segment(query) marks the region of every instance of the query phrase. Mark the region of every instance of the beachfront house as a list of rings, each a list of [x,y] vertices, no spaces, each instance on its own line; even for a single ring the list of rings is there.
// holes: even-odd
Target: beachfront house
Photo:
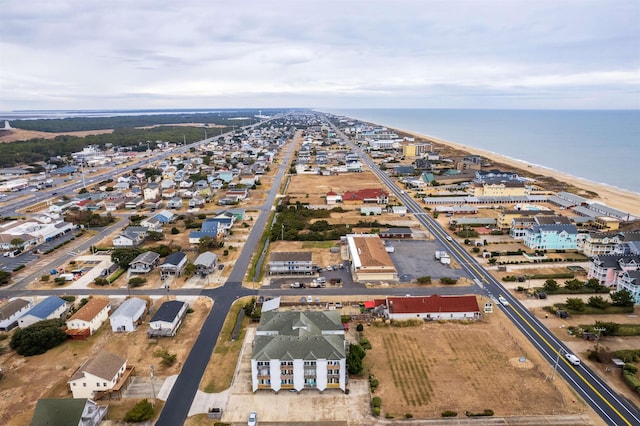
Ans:
[[[630,293],[635,304],[640,304],[640,270],[636,270],[634,271],[624,271],[619,277],[617,281],[616,289],[617,291],[626,290]]]
[[[528,247],[535,250],[573,250],[577,249],[577,241],[578,231],[575,225],[571,224],[568,219],[562,216],[538,216],[534,218],[534,224],[525,232],[523,243]]]

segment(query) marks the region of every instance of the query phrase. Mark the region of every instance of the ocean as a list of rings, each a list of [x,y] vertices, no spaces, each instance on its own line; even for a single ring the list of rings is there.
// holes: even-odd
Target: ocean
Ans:
[[[523,110],[405,109],[318,109],[324,112],[347,116],[369,122],[422,134],[489,151],[599,183],[640,193],[640,110]]]

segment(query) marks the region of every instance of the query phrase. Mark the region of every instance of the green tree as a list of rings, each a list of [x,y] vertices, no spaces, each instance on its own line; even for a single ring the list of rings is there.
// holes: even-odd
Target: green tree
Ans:
[[[582,281],[575,279],[564,282],[567,289],[577,291],[575,290],[580,290],[584,287],[584,283]]]
[[[112,251],[111,259],[114,263],[118,264],[120,268],[126,269],[133,260],[144,251],[139,248],[117,248]]]
[[[21,238],[12,238],[10,242],[11,245],[14,249],[19,248],[24,244],[24,240]]]
[[[557,282],[555,280],[551,279],[547,279],[543,285],[543,289],[548,293],[554,293],[558,291],[559,290],[559,286]]]
[[[130,411],[125,414],[124,421],[127,422],[141,422],[149,420],[154,417],[154,409],[151,403],[147,399],[143,399],[134,406]]]
[[[195,264],[191,262],[188,262],[185,267],[184,270],[184,274],[186,278],[191,277],[195,272],[197,268]]]
[[[10,342],[10,347],[16,351],[19,355],[30,356],[41,354],[59,345],[65,341],[67,337],[66,333],[62,329],[62,321],[58,319],[40,321],[30,326],[17,330],[13,335]]]
[[[604,309],[610,304],[601,296],[591,296],[588,300],[587,304],[591,307],[598,309]]]
[[[0,286],[2,286],[8,284],[10,281],[11,273],[7,271],[0,270]]]
[[[149,231],[145,239],[149,241],[159,241],[165,238],[162,232],[153,231]]]
[[[347,359],[349,373],[354,374],[358,374],[363,370],[362,360],[366,355],[366,351],[362,346],[355,344],[350,344],[349,349],[349,353]]]
[[[134,277],[128,280],[128,287],[134,288],[139,287],[145,284],[147,280],[141,277]]]
[[[609,294],[614,306],[625,307],[631,307],[635,304],[631,293],[627,290],[624,289],[619,291]]]
[[[580,312],[584,310],[585,308],[585,304],[583,300],[579,298],[567,298],[565,304],[566,302],[566,307],[571,310]]]
[[[613,322],[612,322],[595,321],[594,328],[604,328],[604,329],[601,333],[602,335],[609,336],[615,335],[618,331],[620,327],[620,324]]]

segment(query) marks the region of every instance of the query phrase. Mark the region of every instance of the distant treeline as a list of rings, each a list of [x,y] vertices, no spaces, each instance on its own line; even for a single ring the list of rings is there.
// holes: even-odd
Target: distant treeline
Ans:
[[[12,127],[21,129],[51,132],[61,132],[82,131],[106,129],[116,129],[130,127],[141,127],[159,124],[200,123],[207,123],[228,126],[249,125],[259,121],[255,116],[260,110],[250,109],[246,110],[226,110],[210,113],[191,113],[146,115],[101,117],[73,117],[58,119],[11,120],[10,122]],[[277,113],[285,112],[286,110],[262,110],[263,114],[273,115]],[[244,120],[233,120],[234,117],[248,117]]]
[[[146,129],[120,128],[109,134],[90,135],[85,137],[79,137],[63,135],[50,139],[37,138],[28,140],[0,144],[0,167],[10,167],[22,164],[29,164],[40,161],[46,161],[53,157],[60,156],[62,157],[73,152],[80,151],[88,145],[97,145],[102,147],[109,143],[114,146],[129,147],[137,151],[143,151],[147,149],[147,141],[150,141],[149,148],[154,149],[156,140],[163,141],[181,143],[186,139],[186,143],[192,143],[204,139],[204,128],[177,126],[162,126]],[[211,132],[208,136],[215,136]]]

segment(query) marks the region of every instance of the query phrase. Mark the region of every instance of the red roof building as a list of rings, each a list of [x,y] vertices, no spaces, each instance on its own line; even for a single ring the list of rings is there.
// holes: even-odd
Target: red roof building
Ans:
[[[389,194],[382,189],[378,188],[367,188],[363,189],[354,191],[349,191],[345,192],[342,196],[342,202],[346,204],[359,204],[364,203],[387,204]]]
[[[431,296],[420,296],[388,297],[385,299],[378,299],[374,301],[376,307],[384,305],[384,313],[389,319],[402,320],[414,319],[435,320],[449,320],[480,319],[481,313],[476,297],[472,295],[466,296],[447,296],[433,295]]]

